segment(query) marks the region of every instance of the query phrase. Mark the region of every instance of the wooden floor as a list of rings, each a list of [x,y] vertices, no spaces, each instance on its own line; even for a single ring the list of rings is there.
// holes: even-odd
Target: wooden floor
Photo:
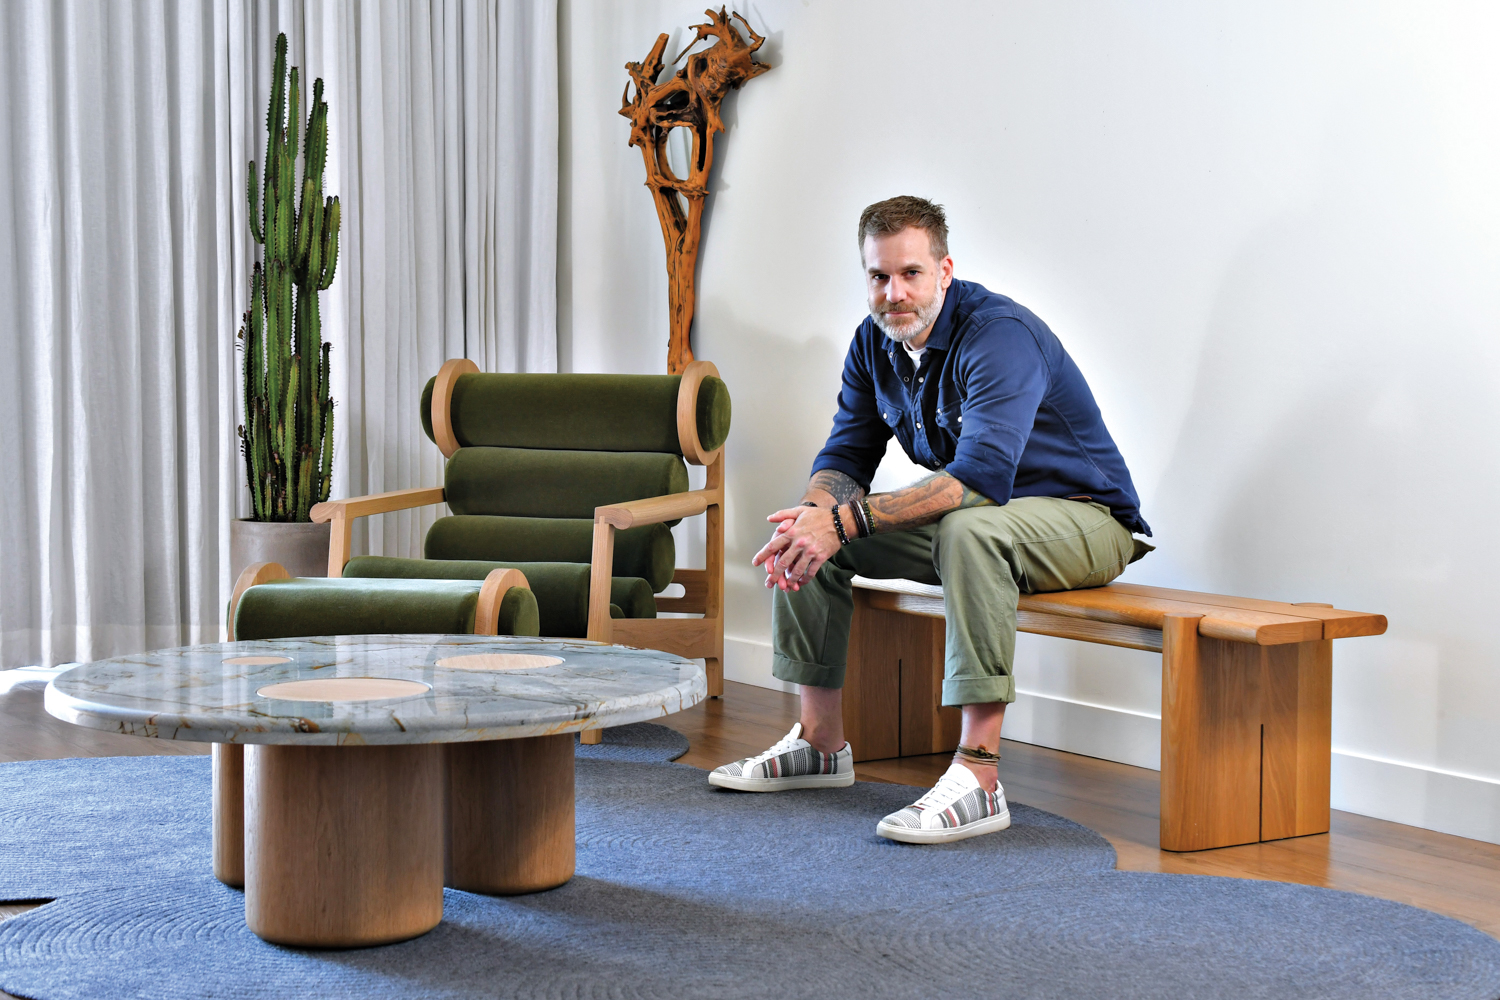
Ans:
[[[1158,772],[1008,741],[1002,747],[1001,777],[1009,798],[1065,816],[1096,830],[1115,846],[1121,869],[1272,879],[1338,888],[1399,901],[1444,913],[1500,937],[1500,847],[1336,811],[1331,834],[1186,854],[1158,850]],[[796,698],[753,686],[728,683],[724,700],[711,701],[663,721],[687,735],[693,745],[681,762],[706,768],[760,752],[784,735],[796,719]],[[40,691],[22,690],[0,695],[0,761],[89,756],[207,752],[204,745],[143,739],[89,731],[53,719],[43,711]],[[952,758],[941,755],[864,763],[856,767],[860,779],[930,786]],[[0,905],[0,921],[31,907]]]

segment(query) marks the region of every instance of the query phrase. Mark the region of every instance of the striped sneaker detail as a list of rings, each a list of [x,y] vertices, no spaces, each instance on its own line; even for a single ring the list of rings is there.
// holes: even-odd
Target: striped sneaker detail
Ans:
[[[821,753],[808,744],[801,747],[772,757],[751,758],[728,766],[740,768],[740,775],[765,778],[777,778],[807,775],[835,774],[838,770],[838,753]]]
[[[852,751],[848,743],[835,753],[822,753],[801,737],[800,722],[783,739],[761,754],[721,766],[709,774],[709,783],[716,786],[748,791],[770,791],[814,787],[846,787],[854,782]]]
[[[934,787],[912,804],[885,817],[877,826],[877,834],[886,838],[911,843],[936,843],[962,839],[1007,828],[1011,821],[1002,787],[993,792],[982,789],[972,771],[955,761]]]

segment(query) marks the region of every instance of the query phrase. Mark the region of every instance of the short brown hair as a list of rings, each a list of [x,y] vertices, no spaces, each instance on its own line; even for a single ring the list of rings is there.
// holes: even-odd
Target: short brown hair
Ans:
[[[924,230],[928,235],[932,254],[938,262],[948,256],[948,229],[943,207],[924,198],[913,196],[897,196],[873,204],[864,209],[859,220],[858,239],[862,260],[864,243],[867,237],[892,235],[912,227]]]

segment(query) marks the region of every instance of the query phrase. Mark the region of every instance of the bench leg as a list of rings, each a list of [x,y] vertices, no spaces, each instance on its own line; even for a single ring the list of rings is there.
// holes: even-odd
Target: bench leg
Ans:
[[[1163,624],[1163,683],[1160,845],[1168,851],[1193,851],[1324,832],[1329,828],[1329,776],[1331,753],[1331,641],[1321,641],[1261,647],[1198,636],[1198,616],[1168,616]]]
[[[1263,756],[1261,783],[1261,841],[1328,832],[1330,825],[1331,730],[1331,639],[1293,644],[1263,647],[1262,692]]]
[[[942,618],[896,612],[870,607],[869,592],[856,588],[843,700],[845,733],[857,761],[950,752],[956,748],[961,730],[961,710],[940,706],[944,666],[945,623]]]

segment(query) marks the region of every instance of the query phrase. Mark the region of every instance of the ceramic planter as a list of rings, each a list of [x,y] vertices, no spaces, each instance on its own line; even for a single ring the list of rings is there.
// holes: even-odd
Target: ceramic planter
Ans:
[[[236,580],[246,566],[259,562],[275,562],[281,564],[292,577],[323,577],[327,575],[331,523],[293,522],[261,522],[244,519],[231,521],[231,582]]]

